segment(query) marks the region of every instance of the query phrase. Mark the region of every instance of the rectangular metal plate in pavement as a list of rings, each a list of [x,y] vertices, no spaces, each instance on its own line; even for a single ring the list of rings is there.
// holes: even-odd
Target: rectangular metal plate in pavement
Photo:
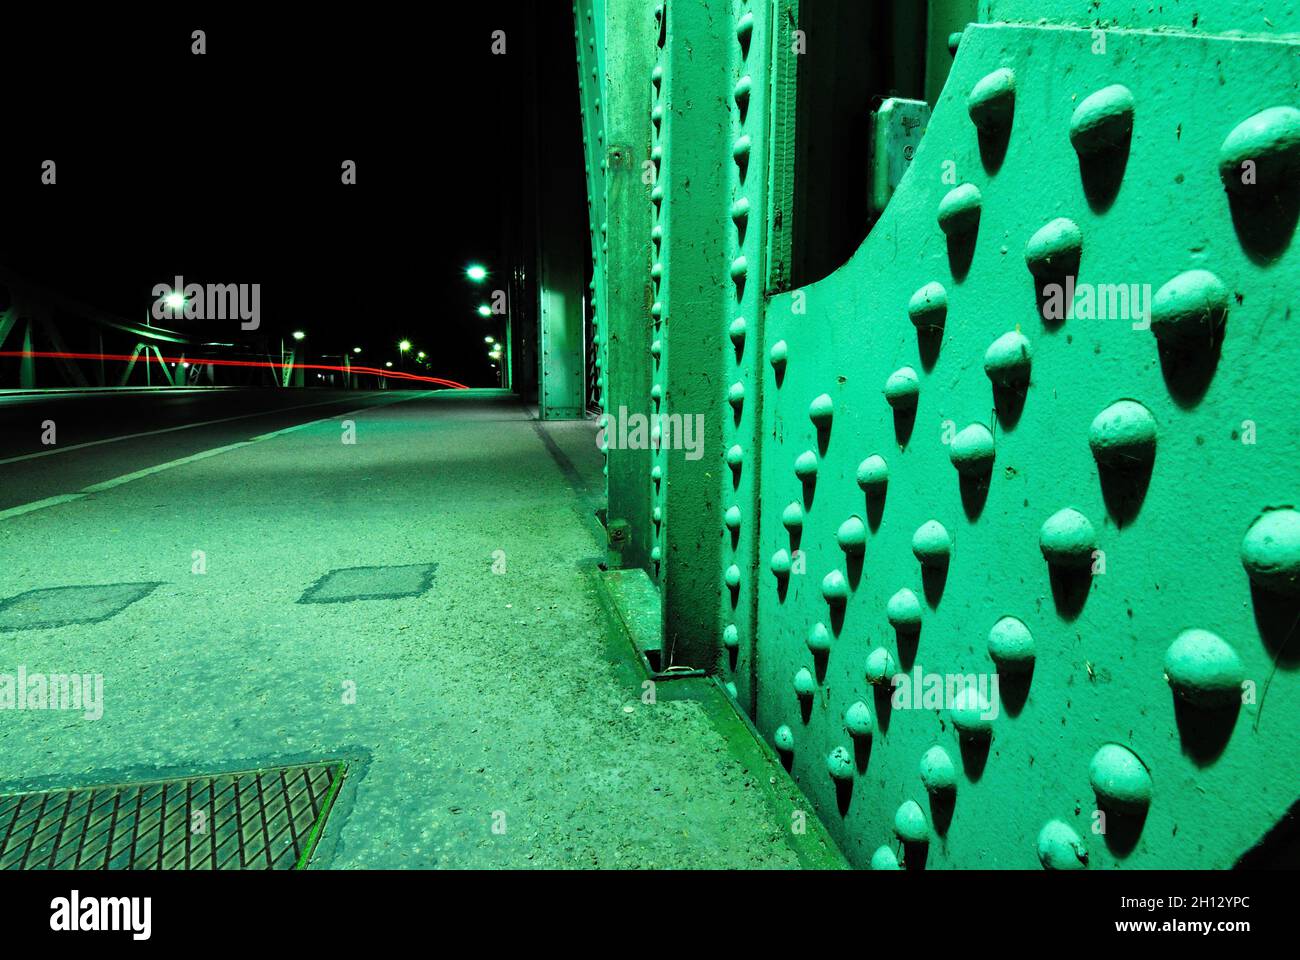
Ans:
[[[334,761],[192,778],[16,794],[0,796],[0,869],[300,869],[308,864],[345,774],[346,764]]]

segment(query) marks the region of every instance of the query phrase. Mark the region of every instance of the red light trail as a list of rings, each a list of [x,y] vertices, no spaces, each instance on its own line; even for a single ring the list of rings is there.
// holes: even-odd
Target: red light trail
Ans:
[[[281,370],[296,367],[307,370],[338,372],[381,376],[388,378],[434,384],[455,389],[469,389],[468,385],[442,378],[425,376],[387,368],[383,369],[364,366],[349,366],[301,363],[281,363],[267,361],[174,357],[156,357],[142,353],[137,355],[88,353],[49,351],[0,351],[0,357],[132,362],[137,361],[159,363],[188,364],[192,366],[210,365],[216,366],[266,368]]]

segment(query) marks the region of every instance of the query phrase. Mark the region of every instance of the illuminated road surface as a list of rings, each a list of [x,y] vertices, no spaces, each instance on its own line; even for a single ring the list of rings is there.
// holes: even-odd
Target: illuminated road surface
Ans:
[[[341,757],[352,764],[315,861],[325,867],[610,867],[835,865],[813,816],[803,837],[791,835],[791,797],[713,687],[697,681],[680,700],[662,683],[657,704],[648,705],[626,646],[607,643],[590,572],[605,553],[593,518],[602,477],[592,422],[539,426],[515,400],[473,392],[338,394],[290,390],[21,397],[0,399],[0,626],[0,671],[103,675],[103,717],[53,710],[0,710],[0,792],[233,770]],[[28,591],[131,583],[121,608],[82,591],[36,594],[4,613],[4,602]],[[56,422],[58,445],[40,443],[43,420]],[[40,626],[33,621],[93,615],[97,621]]]

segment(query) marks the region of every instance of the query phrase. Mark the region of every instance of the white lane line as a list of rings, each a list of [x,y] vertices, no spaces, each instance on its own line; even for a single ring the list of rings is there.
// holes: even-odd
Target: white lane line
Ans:
[[[85,487],[80,493],[84,494],[99,493],[148,476],[249,445],[254,441],[245,441],[216,448],[154,466]]]
[[[150,431],[91,441],[64,447],[55,447],[51,449],[0,460],[0,466],[54,455],[126,440],[136,439],[256,417],[343,402],[337,399],[256,412]]]
[[[84,493],[63,494],[0,511],[0,520],[18,516],[44,508],[81,499],[86,495]]]
[[[88,486],[78,493],[59,495],[0,511],[0,520],[18,516],[44,508],[82,499],[85,495],[106,491],[136,480],[191,463],[316,425],[356,415],[378,407],[420,398],[439,391],[428,391],[416,396],[385,398],[375,403],[343,413],[295,425],[243,441],[208,450]],[[318,406],[323,404],[308,404],[302,406]]]

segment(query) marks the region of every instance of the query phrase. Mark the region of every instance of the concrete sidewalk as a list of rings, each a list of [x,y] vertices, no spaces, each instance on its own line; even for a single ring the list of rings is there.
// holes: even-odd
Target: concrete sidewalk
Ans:
[[[0,672],[104,674],[103,718],[58,711],[0,711],[0,792],[215,772],[346,756],[353,764],[315,860],[323,867],[788,867],[842,863],[810,813],[806,836],[791,835],[791,811],[803,801],[716,697],[643,703],[630,649],[608,642],[591,572],[603,552],[591,515],[602,480],[593,423],[540,426],[513,400],[444,392],[313,424],[78,499],[0,521],[0,600],[31,590],[77,585],[156,582],[157,587],[100,622],[0,631]],[[375,591],[409,594],[379,599],[341,599]],[[331,570],[384,567],[359,573],[331,581]],[[355,421],[355,444],[343,443],[345,419]]]

